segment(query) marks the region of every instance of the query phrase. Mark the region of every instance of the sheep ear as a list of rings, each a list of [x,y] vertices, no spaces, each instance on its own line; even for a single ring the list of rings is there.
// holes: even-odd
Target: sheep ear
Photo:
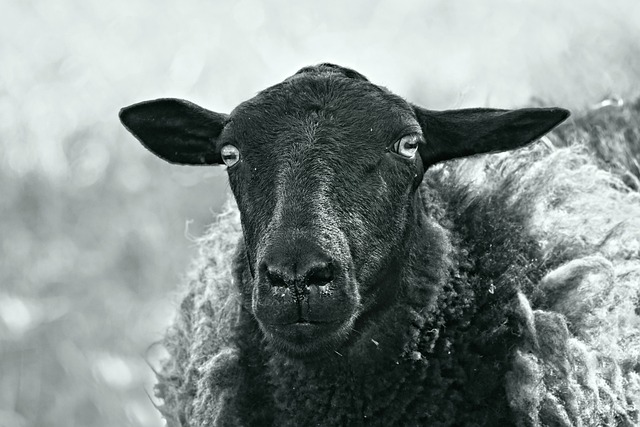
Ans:
[[[425,143],[419,147],[419,152],[425,167],[446,160],[478,154],[516,149],[536,140],[566,119],[571,114],[568,110],[557,108],[529,108],[513,110],[485,109],[481,108],[440,111],[432,111],[414,106],[414,110],[425,137]]]
[[[137,138],[146,148],[159,157],[171,163],[190,165],[199,165],[218,164],[222,163],[217,141],[228,117],[227,115],[213,112],[181,99],[159,99],[138,103],[121,109],[119,115],[121,121],[125,128]]]

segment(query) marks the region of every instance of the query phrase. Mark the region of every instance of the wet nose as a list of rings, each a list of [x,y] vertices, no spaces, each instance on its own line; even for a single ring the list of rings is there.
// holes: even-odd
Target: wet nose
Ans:
[[[335,264],[329,256],[318,249],[308,249],[303,252],[298,252],[293,254],[273,252],[263,260],[260,266],[260,270],[265,281],[273,287],[296,287],[322,286],[327,284],[334,280],[335,274]]]

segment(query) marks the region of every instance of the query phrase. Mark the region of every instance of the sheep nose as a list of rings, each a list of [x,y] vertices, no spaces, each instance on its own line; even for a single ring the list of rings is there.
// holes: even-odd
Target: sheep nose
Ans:
[[[261,263],[260,270],[265,280],[273,287],[289,287],[296,286],[301,287],[318,286],[322,286],[327,284],[334,280],[335,274],[334,264],[330,257],[318,251],[312,253],[307,252],[297,256],[291,257],[278,257],[274,256],[268,257]]]

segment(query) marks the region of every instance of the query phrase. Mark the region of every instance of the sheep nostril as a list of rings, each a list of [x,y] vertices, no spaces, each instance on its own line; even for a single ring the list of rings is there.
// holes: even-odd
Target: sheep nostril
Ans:
[[[331,263],[324,264],[313,266],[309,269],[305,277],[305,282],[306,286],[323,286],[334,280],[334,269]]]
[[[267,268],[264,273],[267,280],[269,284],[273,287],[287,287],[288,284],[282,275],[278,271]]]
[[[323,286],[333,281],[337,274],[337,269],[332,260],[322,254],[308,253],[303,253],[304,256],[290,257],[268,257],[258,266],[258,274],[262,285],[277,288],[282,288],[295,287],[299,290],[311,286]]]

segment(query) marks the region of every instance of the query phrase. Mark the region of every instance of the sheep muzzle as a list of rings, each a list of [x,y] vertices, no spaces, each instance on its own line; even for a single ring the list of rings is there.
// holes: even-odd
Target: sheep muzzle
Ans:
[[[252,297],[252,310],[267,337],[291,353],[302,355],[314,352],[323,347],[329,347],[344,339],[358,314],[360,297],[354,282],[340,260],[329,255],[329,251],[324,250],[308,239],[300,238],[286,240],[282,238],[273,241],[267,248],[258,265]]]

